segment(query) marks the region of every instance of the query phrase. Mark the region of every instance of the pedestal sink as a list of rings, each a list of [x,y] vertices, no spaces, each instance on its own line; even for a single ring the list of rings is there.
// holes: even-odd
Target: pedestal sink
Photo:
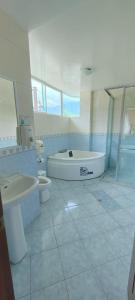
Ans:
[[[35,177],[20,174],[16,174],[11,176],[5,177],[0,177],[0,183],[4,213],[4,217],[7,236],[8,245],[9,251],[10,261],[15,264],[19,262],[25,255],[27,252],[27,246],[25,238],[22,218],[20,202],[24,200],[24,197],[34,190],[37,187],[38,183],[38,179]]]

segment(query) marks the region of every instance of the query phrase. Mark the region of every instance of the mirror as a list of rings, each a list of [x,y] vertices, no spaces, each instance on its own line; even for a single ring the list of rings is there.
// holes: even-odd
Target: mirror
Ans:
[[[16,134],[17,118],[16,111],[16,107],[14,89],[14,84],[12,81],[2,78],[0,78],[0,148],[15,146],[17,145]]]

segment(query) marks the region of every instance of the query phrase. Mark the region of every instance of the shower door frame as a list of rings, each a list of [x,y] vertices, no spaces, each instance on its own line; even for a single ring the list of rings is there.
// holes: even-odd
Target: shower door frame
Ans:
[[[135,87],[135,84],[125,84],[127,85],[116,86],[110,87],[105,89],[105,90],[109,95],[110,93],[110,98],[111,96],[114,100],[115,102],[115,97],[111,94],[111,90],[123,88],[122,101],[121,113],[120,120],[120,128],[118,142],[117,156],[116,171],[115,177],[118,182],[119,173],[120,163],[120,151],[122,136],[123,132],[123,128],[125,109],[126,90],[129,88]],[[113,126],[113,121],[112,124]],[[112,141],[112,136],[111,139]]]
[[[114,101],[115,99],[107,89],[105,89],[105,92],[108,94],[109,98],[108,114],[107,127],[107,131],[106,148],[106,171],[109,167],[110,169],[110,158],[111,154],[112,138],[112,131],[113,123],[114,107]],[[110,135],[110,139],[109,137]]]
[[[126,87],[123,87],[123,91],[122,100],[121,109],[120,124],[120,131],[118,141],[117,157],[116,172],[116,180],[118,180],[120,165],[120,150],[122,138],[123,130],[124,117],[125,109],[125,101],[126,91]]]

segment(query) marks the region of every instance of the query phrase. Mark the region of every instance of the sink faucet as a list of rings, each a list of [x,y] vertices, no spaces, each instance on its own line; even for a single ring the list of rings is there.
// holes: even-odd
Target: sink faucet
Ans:
[[[4,176],[0,176],[0,187],[4,187],[3,186],[8,184],[9,183],[8,179]]]

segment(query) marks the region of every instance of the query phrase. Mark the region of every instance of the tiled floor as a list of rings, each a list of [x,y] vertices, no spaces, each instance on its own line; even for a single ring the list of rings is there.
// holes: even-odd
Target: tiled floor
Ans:
[[[75,182],[69,182],[57,180],[53,180],[51,197],[49,201],[42,206],[42,212],[39,218],[35,220],[27,230],[26,235],[28,246],[28,254],[19,265],[12,266],[12,270],[16,299],[29,300],[115,300],[127,300],[127,285],[130,262],[135,226],[135,191],[129,188],[117,184],[106,177],[89,181]]]

